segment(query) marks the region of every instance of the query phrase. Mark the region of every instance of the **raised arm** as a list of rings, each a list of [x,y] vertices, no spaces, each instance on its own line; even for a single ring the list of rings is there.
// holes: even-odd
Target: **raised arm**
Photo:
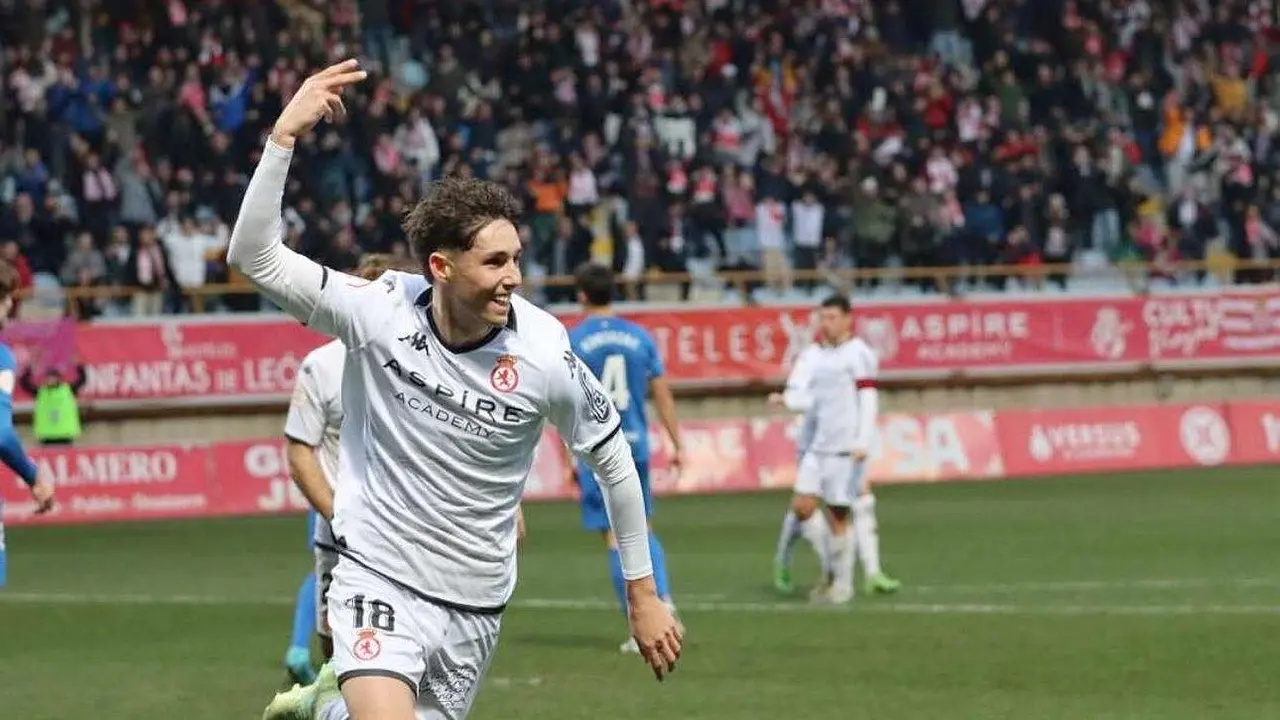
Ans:
[[[344,88],[364,79],[366,72],[359,70],[356,60],[349,60],[328,68],[308,78],[295,94],[277,120],[245,195],[228,247],[228,263],[244,274],[264,295],[302,322],[310,322],[326,287],[338,275],[283,245],[282,199],[295,141],[323,119],[332,119],[346,113],[339,94]],[[321,327],[320,330],[335,334],[338,329]]]
[[[229,264],[239,270],[267,297],[299,321],[307,322],[318,305],[323,287],[327,283],[326,270],[323,266],[297,253],[283,244],[282,199],[292,151],[269,139],[248,187],[230,241],[227,258]]]

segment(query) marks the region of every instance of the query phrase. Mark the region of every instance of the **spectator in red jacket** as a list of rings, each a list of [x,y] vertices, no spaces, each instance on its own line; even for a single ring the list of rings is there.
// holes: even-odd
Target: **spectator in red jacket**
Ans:
[[[18,278],[17,286],[19,293],[13,301],[8,317],[17,318],[22,301],[22,295],[33,286],[33,274],[26,257],[22,253],[16,240],[6,239],[0,241],[0,260],[7,262],[15,268]]]

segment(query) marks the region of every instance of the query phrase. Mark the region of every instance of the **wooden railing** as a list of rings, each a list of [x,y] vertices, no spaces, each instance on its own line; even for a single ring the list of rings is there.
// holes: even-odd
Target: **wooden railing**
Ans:
[[[1042,286],[1064,276],[1068,283],[1091,277],[1121,278],[1131,292],[1142,294],[1148,291],[1151,279],[1158,276],[1188,280],[1202,274],[1215,277],[1220,285],[1231,285],[1242,273],[1252,273],[1251,284],[1274,282],[1280,267],[1280,260],[1251,261],[1233,259],[1228,261],[1178,262],[1156,267],[1146,262],[1129,262],[1088,270],[1069,264],[974,266],[970,267],[876,268],[825,270],[792,270],[784,276],[791,284],[818,283],[856,294],[860,288],[876,283],[901,284],[931,282],[940,293],[960,295],[968,284],[1018,279],[1024,286]],[[783,279],[755,269],[751,271],[723,271],[708,275],[651,271],[635,282],[618,281],[625,294],[638,283],[651,287],[691,285],[736,290],[741,298],[749,298],[748,287],[774,284]],[[195,312],[204,312],[211,299],[252,294],[257,291],[246,281],[236,281],[181,290]],[[64,287],[67,310],[74,313],[74,303],[86,300],[129,299],[139,291],[135,288],[118,286]],[[575,283],[572,276],[558,275],[526,279],[527,288],[570,288]]]

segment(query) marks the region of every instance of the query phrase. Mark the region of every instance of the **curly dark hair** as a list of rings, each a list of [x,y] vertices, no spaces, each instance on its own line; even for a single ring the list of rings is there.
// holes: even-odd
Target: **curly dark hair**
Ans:
[[[478,233],[492,222],[504,219],[514,224],[518,221],[519,207],[514,197],[500,184],[472,178],[448,177],[430,184],[425,196],[409,214],[403,225],[411,250],[419,261],[425,263],[432,253],[444,250],[465,251],[472,247]]]

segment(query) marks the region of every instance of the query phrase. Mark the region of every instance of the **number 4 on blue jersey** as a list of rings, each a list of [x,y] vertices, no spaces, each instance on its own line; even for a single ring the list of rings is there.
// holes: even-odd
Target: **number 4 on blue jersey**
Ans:
[[[650,458],[646,401],[651,382],[665,373],[656,343],[651,335],[644,327],[625,319],[614,316],[591,316],[569,331],[573,350],[598,379],[620,415],[623,431],[637,463],[647,465]]]

